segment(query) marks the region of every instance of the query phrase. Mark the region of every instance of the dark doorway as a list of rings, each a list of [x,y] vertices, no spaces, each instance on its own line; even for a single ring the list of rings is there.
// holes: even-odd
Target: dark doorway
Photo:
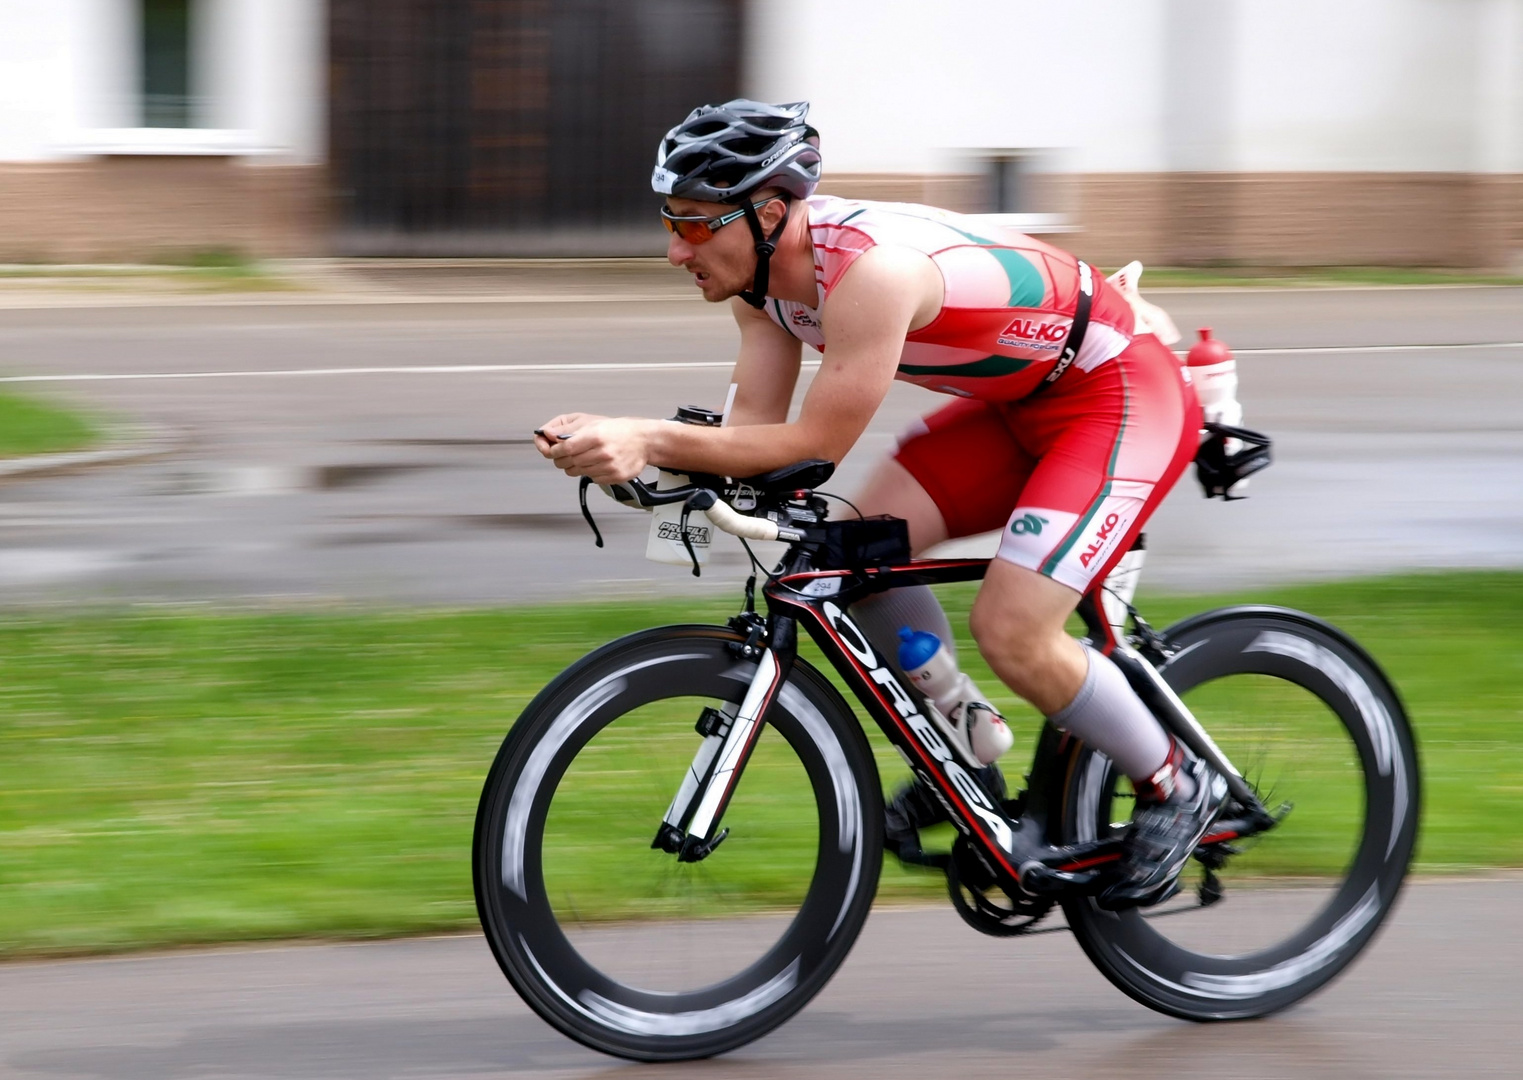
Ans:
[[[649,181],[657,140],[695,105],[737,95],[742,0],[331,0],[331,158],[341,250],[357,254],[622,254],[665,249]]]

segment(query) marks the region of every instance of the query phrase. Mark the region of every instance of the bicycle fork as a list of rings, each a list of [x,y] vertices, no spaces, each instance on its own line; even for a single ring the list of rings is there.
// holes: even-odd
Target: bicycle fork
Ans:
[[[677,855],[679,862],[698,862],[710,855],[730,832],[719,828],[721,819],[763,727],[767,712],[788,676],[797,644],[794,620],[778,616],[769,621],[766,647],[757,649],[758,634],[754,632],[742,650],[759,652],[757,669],[740,705],[728,704],[719,709],[705,708],[695,727],[703,739],[657,831],[650,847]]]

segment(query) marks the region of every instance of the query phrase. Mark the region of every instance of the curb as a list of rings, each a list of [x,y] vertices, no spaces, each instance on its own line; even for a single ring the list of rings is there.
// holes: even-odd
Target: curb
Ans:
[[[22,480],[148,460],[180,451],[189,441],[188,433],[159,428],[127,428],[116,433],[115,444],[99,450],[41,454],[12,459],[0,459],[0,483],[13,480]]]

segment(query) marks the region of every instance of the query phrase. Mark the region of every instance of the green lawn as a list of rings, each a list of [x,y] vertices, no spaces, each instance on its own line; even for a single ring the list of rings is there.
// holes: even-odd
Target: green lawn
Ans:
[[[496,748],[518,712],[548,677],[595,644],[654,623],[721,618],[729,604],[627,603],[458,613],[217,613],[5,614],[0,626],[0,952],[14,954],[276,937],[389,935],[472,926],[469,849],[476,798]],[[1255,592],[1251,597],[1156,598],[1144,605],[1156,624],[1240,598],[1282,603],[1328,617],[1365,643],[1397,682],[1417,725],[1427,786],[1421,870],[1523,865],[1523,839],[1511,828],[1523,789],[1523,573],[1453,573]],[[603,801],[631,837],[652,833],[654,822],[633,801],[642,758],[658,752],[635,734],[613,732],[591,766],[584,790],[603,794],[551,821],[572,844],[588,839]],[[755,870],[729,879],[716,869],[716,894],[739,904],[785,896],[799,877],[790,798],[745,813],[759,824],[750,839],[731,838]],[[1296,814],[1312,869],[1336,858],[1350,811],[1345,794],[1304,790]],[[882,891],[889,897],[937,895],[937,879],[887,866]],[[1282,745],[1303,746],[1303,722],[1294,711],[1268,736]],[[783,753],[776,756],[777,793],[804,789]],[[905,773],[892,751],[874,737],[886,785]],[[947,589],[953,615],[965,614],[971,592]],[[1262,872],[1296,871],[1306,866],[1267,859]]]
[[[148,263],[118,264],[70,264],[22,263],[0,264],[0,287],[12,282],[22,286],[60,287],[78,290],[97,291],[146,285],[204,292],[284,291],[300,289],[298,283],[235,251],[210,249],[198,251],[171,251]]]
[[[62,407],[33,399],[0,392],[0,458],[77,449],[87,445],[98,437],[97,428],[86,417]]]

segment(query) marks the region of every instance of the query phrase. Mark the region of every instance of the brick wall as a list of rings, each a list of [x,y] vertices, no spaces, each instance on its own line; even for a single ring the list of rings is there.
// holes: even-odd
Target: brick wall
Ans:
[[[1096,174],[1047,180],[1055,206],[1065,207],[1079,230],[1052,238],[1105,268],[1136,258],[1159,265],[1408,265],[1520,270],[1523,259],[1523,175],[1306,173],[1302,174]],[[135,261],[223,248],[259,257],[321,256],[333,252],[327,176],[320,167],[251,166],[223,157],[109,157],[64,164],[0,165],[0,261]],[[984,210],[980,178],[958,174],[833,174],[821,184],[822,192],[877,200],[921,202],[970,213]]]
[[[1060,199],[1080,230],[1054,240],[1103,266],[1115,266],[1134,258],[1162,265],[1398,265],[1517,270],[1523,251],[1523,176],[1399,173],[1151,174],[1090,174],[1068,179],[1076,194]],[[983,211],[977,177],[845,174],[826,178],[821,191],[853,197],[925,202],[967,212]]]
[[[133,262],[221,248],[259,257],[293,257],[327,253],[326,184],[322,168],[287,166],[249,166],[224,157],[107,157],[60,164],[0,165],[0,261]]]

